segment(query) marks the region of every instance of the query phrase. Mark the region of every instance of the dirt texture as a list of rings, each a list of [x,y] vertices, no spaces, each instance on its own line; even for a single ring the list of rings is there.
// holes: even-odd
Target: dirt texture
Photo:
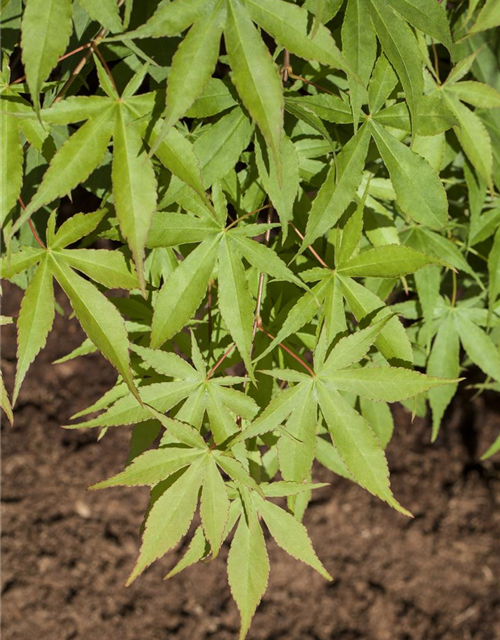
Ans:
[[[139,529],[148,501],[148,490],[116,488],[88,494],[86,487],[121,470],[128,452],[129,427],[113,429],[97,444],[95,430],[80,432],[61,429],[73,413],[93,402],[114,383],[115,373],[98,354],[60,365],[49,364],[78,345],[83,337],[76,322],[58,316],[47,346],[28,373],[18,404],[14,429],[2,420],[3,607],[2,624],[3,640],[172,640],[236,640],[239,626],[238,613],[230,595],[225,572],[226,547],[217,561],[192,567],[167,583],[162,579],[183,549],[156,563],[128,589],[123,586],[139,549]],[[495,397],[484,395],[473,402],[455,401],[437,444],[429,445],[430,425],[423,419],[412,420],[404,409],[395,406],[396,432],[388,451],[393,490],[398,500],[415,514],[413,521],[401,516],[357,486],[320,469],[315,477],[332,484],[318,492],[304,520],[319,556],[336,579],[330,584],[270,543],[271,574],[269,588],[254,619],[249,640],[498,640],[500,636],[500,465],[494,461],[478,464],[478,457],[500,430],[500,413],[495,412]],[[15,364],[15,327],[3,328],[2,365],[8,389],[12,389]],[[12,286],[4,288],[3,314],[16,314],[20,299],[19,290]]]

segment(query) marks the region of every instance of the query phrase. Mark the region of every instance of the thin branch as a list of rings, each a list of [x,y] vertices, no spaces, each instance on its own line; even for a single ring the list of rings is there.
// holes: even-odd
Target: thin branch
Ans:
[[[87,43],[67,53],[60,57],[59,56],[58,63],[59,63],[79,52],[91,46],[91,43]],[[11,85],[13,85],[18,84],[25,81],[26,79],[26,75],[25,75],[12,82]]]

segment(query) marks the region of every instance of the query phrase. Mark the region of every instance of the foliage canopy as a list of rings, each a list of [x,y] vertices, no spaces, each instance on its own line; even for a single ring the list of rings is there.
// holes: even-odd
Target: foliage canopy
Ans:
[[[482,376],[477,392],[500,386],[500,71],[500,2],[493,0],[446,4],[435,0],[169,0],[135,3],[130,0],[2,0],[1,142],[0,215],[3,232],[2,277],[26,290],[17,319],[18,358],[12,405],[32,362],[45,344],[59,307],[53,283],[62,290],[88,339],[61,361],[99,351],[117,370],[117,384],[66,428],[99,428],[101,438],[113,427],[132,426],[130,454],[124,471],[90,488],[149,485],[151,493],[139,556],[128,583],[190,534],[191,544],[168,578],[194,563],[216,557],[229,537],[228,582],[241,615],[241,639],[246,636],[254,613],[266,589],[270,570],[264,530],[290,555],[332,579],[316,555],[302,521],[312,491],[322,485],[314,481],[313,461],[356,483],[403,514],[410,515],[391,492],[385,452],[394,428],[389,403],[401,402],[419,416],[431,408],[433,441],[461,379],[477,366]],[[1,406],[13,421],[11,401],[2,382]],[[500,451],[500,436],[484,456]]]

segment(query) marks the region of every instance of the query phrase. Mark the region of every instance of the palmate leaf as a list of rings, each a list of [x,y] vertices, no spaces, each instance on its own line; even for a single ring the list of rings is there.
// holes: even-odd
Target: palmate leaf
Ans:
[[[150,512],[146,522],[140,554],[136,564],[126,583],[128,587],[150,564],[173,548],[187,532],[197,506],[199,493],[207,467],[207,455],[201,455],[155,502]]]
[[[53,323],[55,315],[53,277],[50,268],[49,256],[45,255],[40,262],[36,272],[27,289],[22,302],[17,323],[18,335],[17,364],[16,377],[13,395],[13,404],[15,404],[23,380],[30,365],[45,344]]]
[[[118,4],[113,0],[82,0],[80,4],[93,20],[100,22],[106,29],[114,33],[122,31],[123,27],[120,17]]]
[[[416,39],[408,24],[398,15],[389,2],[382,0],[367,0],[371,17],[379,40],[385,55],[394,68],[402,84],[412,119],[412,126],[415,127],[418,116],[418,104],[423,92],[423,80],[421,59]],[[401,3],[397,2],[398,9]]]
[[[43,177],[40,187],[10,231],[11,237],[26,220],[37,210],[43,206],[69,193],[77,186],[88,178],[101,162],[103,158],[112,135],[113,119],[113,108],[109,106],[101,111],[95,118],[91,118],[75,133],[62,146],[52,160],[50,165]]]
[[[240,640],[246,637],[252,618],[259,603],[267,588],[269,573],[269,562],[263,533],[255,512],[241,516],[229,552],[227,564],[228,576],[231,592],[240,612],[241,622]]]
[[[157,191],[156,179],[152,163],[144,151],[139,128],[133,123],[127,122],[122,106],[117,109],[114,133],[114,147],[112,171],[112,181],[116,212],[122,234],[127,241],[134,257],[141,290],[145,293],[145,280],[143,264],[145,248],[149,230],[156,207]]]
[[[52,253],[50,259],[50,268],[54,276],[68,297],[72,307],[84,331],[101,352],[120,373],[134,395],[138,396],[130,366],[130,359],[128,347],[128,337],[122,317],[112,303],[92,284],[78,275],[62,261],[58,261]]]
[[[215,68],[217,62],[221,37],[226,17],[226,4],[220,1],[208,15],[198,19],[191,28],[188,34],[178,48],[172,62],[167,88],[167,106],[163,128],[163,135],[184,115],[203,91]]]
[[[217,555],[223,540],[226,525],[229,515],[230,502],[228,497],[225,483],[217,467],[212,455],[208,460],[206,468],[202,491],[200,506],[200,514],[206,539],[209,543],[214,557]]]
[[[254,305],[248,288],[244,269],[240,258],[231,246],[229,239],[225,238],[220,244],[219,255],[219,291],[218,296],[221,315],[239,350],[248,372],[252,375],[253,369],[250,357],[252,341],[252,331],[254,315]]]
[[[238,0],[229,0],[227,22],[224,36],[232,72],[232,79],[244,104],[262,132],[270,148],[272,157],[277,169],[278,177],[282,178],[281,157],[280,149],[282,133],[284,104],[282,87],[277,68],[267,48],[260,37],[249,16],[244,5]]]
[[[21,191],[23,176],[23,154],[19,132],[17,119],[5,114],[6,105],[3,99],[0,103],[0,134],[1,156],[4,160],[0,169],[0,223],[2,228],[10,212],[16,203]]]
[[[455,378],[459,375],[460,361],[460,350],[459,337],[452,313],[441,324],[436,335],[429,358],[427,370],[429,375],[450,378]],[[432,415],[432,442],[437,438],[442,419],[446,409],[456,392],[457,383],[429,389],[428,394]]]
[[[358,132],[343,148],[337,159],[337,172],[332,168],[314,201],[308,220],[305,237],[303,243],[302,248],[306,247],[328,230],[334,226],[354,198],[361,181],[370,139],[370,128],[365,125]]]
[[[22,58],[31,95],[36,109],[39,110],[40,106],[39,95],[43,84],[67,47],[72,31],[72,8],[70,0],[28,0],[22,21]]]
[[[342,33],[343,53],[350,65],[354,69],[361,81],[361,85],[350,75],[349,80],[350,99],[353,117],[356,126],[360,117],[361,105],[366,101],[367,95],[366,89],[376,59],[377,45],[375,31],[368,10],[368,4],[363,0],[349,0],[347,6],[342,27]]]
[[[216,261],[219,239],[207,239],[196,248],[175,270],[166,281],[159,293],[154,311],[151,338],[151,348],[157,348],[183,328],[192,315],[199,307],[205,294]]]
[[[404,212],[418,222],[428,226],[433,229],[440,229],[446,224],[448,217],[448,203],[445,191],[438,177],[426,160],[417,154],[390,134],[381,126],[372,120],[371,125],[374,138],[381,156],[389,172],[396,194],[398,202]]]
[[[330,581],[333,579],[319,560],[313,548],[305,527],[290,514],[283,509],[271,502],[255,496],[256,506],[258,511],[262,517],[271,535],[279,546],[284,549],[287,553],[296,559],[310,566],[326,579]]]

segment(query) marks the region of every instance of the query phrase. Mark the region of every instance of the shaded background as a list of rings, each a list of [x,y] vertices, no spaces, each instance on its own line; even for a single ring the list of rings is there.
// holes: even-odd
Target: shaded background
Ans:
[[[236,639],[239,626],[236,606],[230,596],[225,573],[226,546],[217,561],[192,567],[167,583],[161,580],[184,549],[176,551],[154,565],[129,588],[123,587],[139,549],[139,529],[148,501],[148,488],[116,488],[88,494],[85,487],[122,470],[128,451],[129,427],[113,428],[99,444],[96,431],[66,431],[59,427],[75,412],[95,401],[116,380],[112,368],[97,354],[53,367],[50,363],[76,347],[83,338],[77,323],[58,316],[47,346],[28,373],[18,404],[14,430],[2,419],[2,518],[3,522],[2,623],[3,640],[64,640],[93,638],[97,640],[169,640]],[[318,468],[315,479],[333,483],[317,492],[304,520],[320,558],[337,580],[330,585],[312,570],[292,559],[270,542],[271,575],[269,588],[255,617],[248,640],[498,640],[500,636],[500,465],[493,461],[478,465],[477,458],[500,430],[500,408],[497,397],[485,394],[470,404],[459,397],[452,405],[438,443],[429,445],[430,427],[423,419],[412,423],[408,412],[395,406],[396,432],[388,451],[394,494],[414,514],[414,521],[403,517],[355,485]],[[15,371],[15,327],[2,327],[2,368],[10,391]],[[22,291],[5,283],[2,314],[16,316]]]

